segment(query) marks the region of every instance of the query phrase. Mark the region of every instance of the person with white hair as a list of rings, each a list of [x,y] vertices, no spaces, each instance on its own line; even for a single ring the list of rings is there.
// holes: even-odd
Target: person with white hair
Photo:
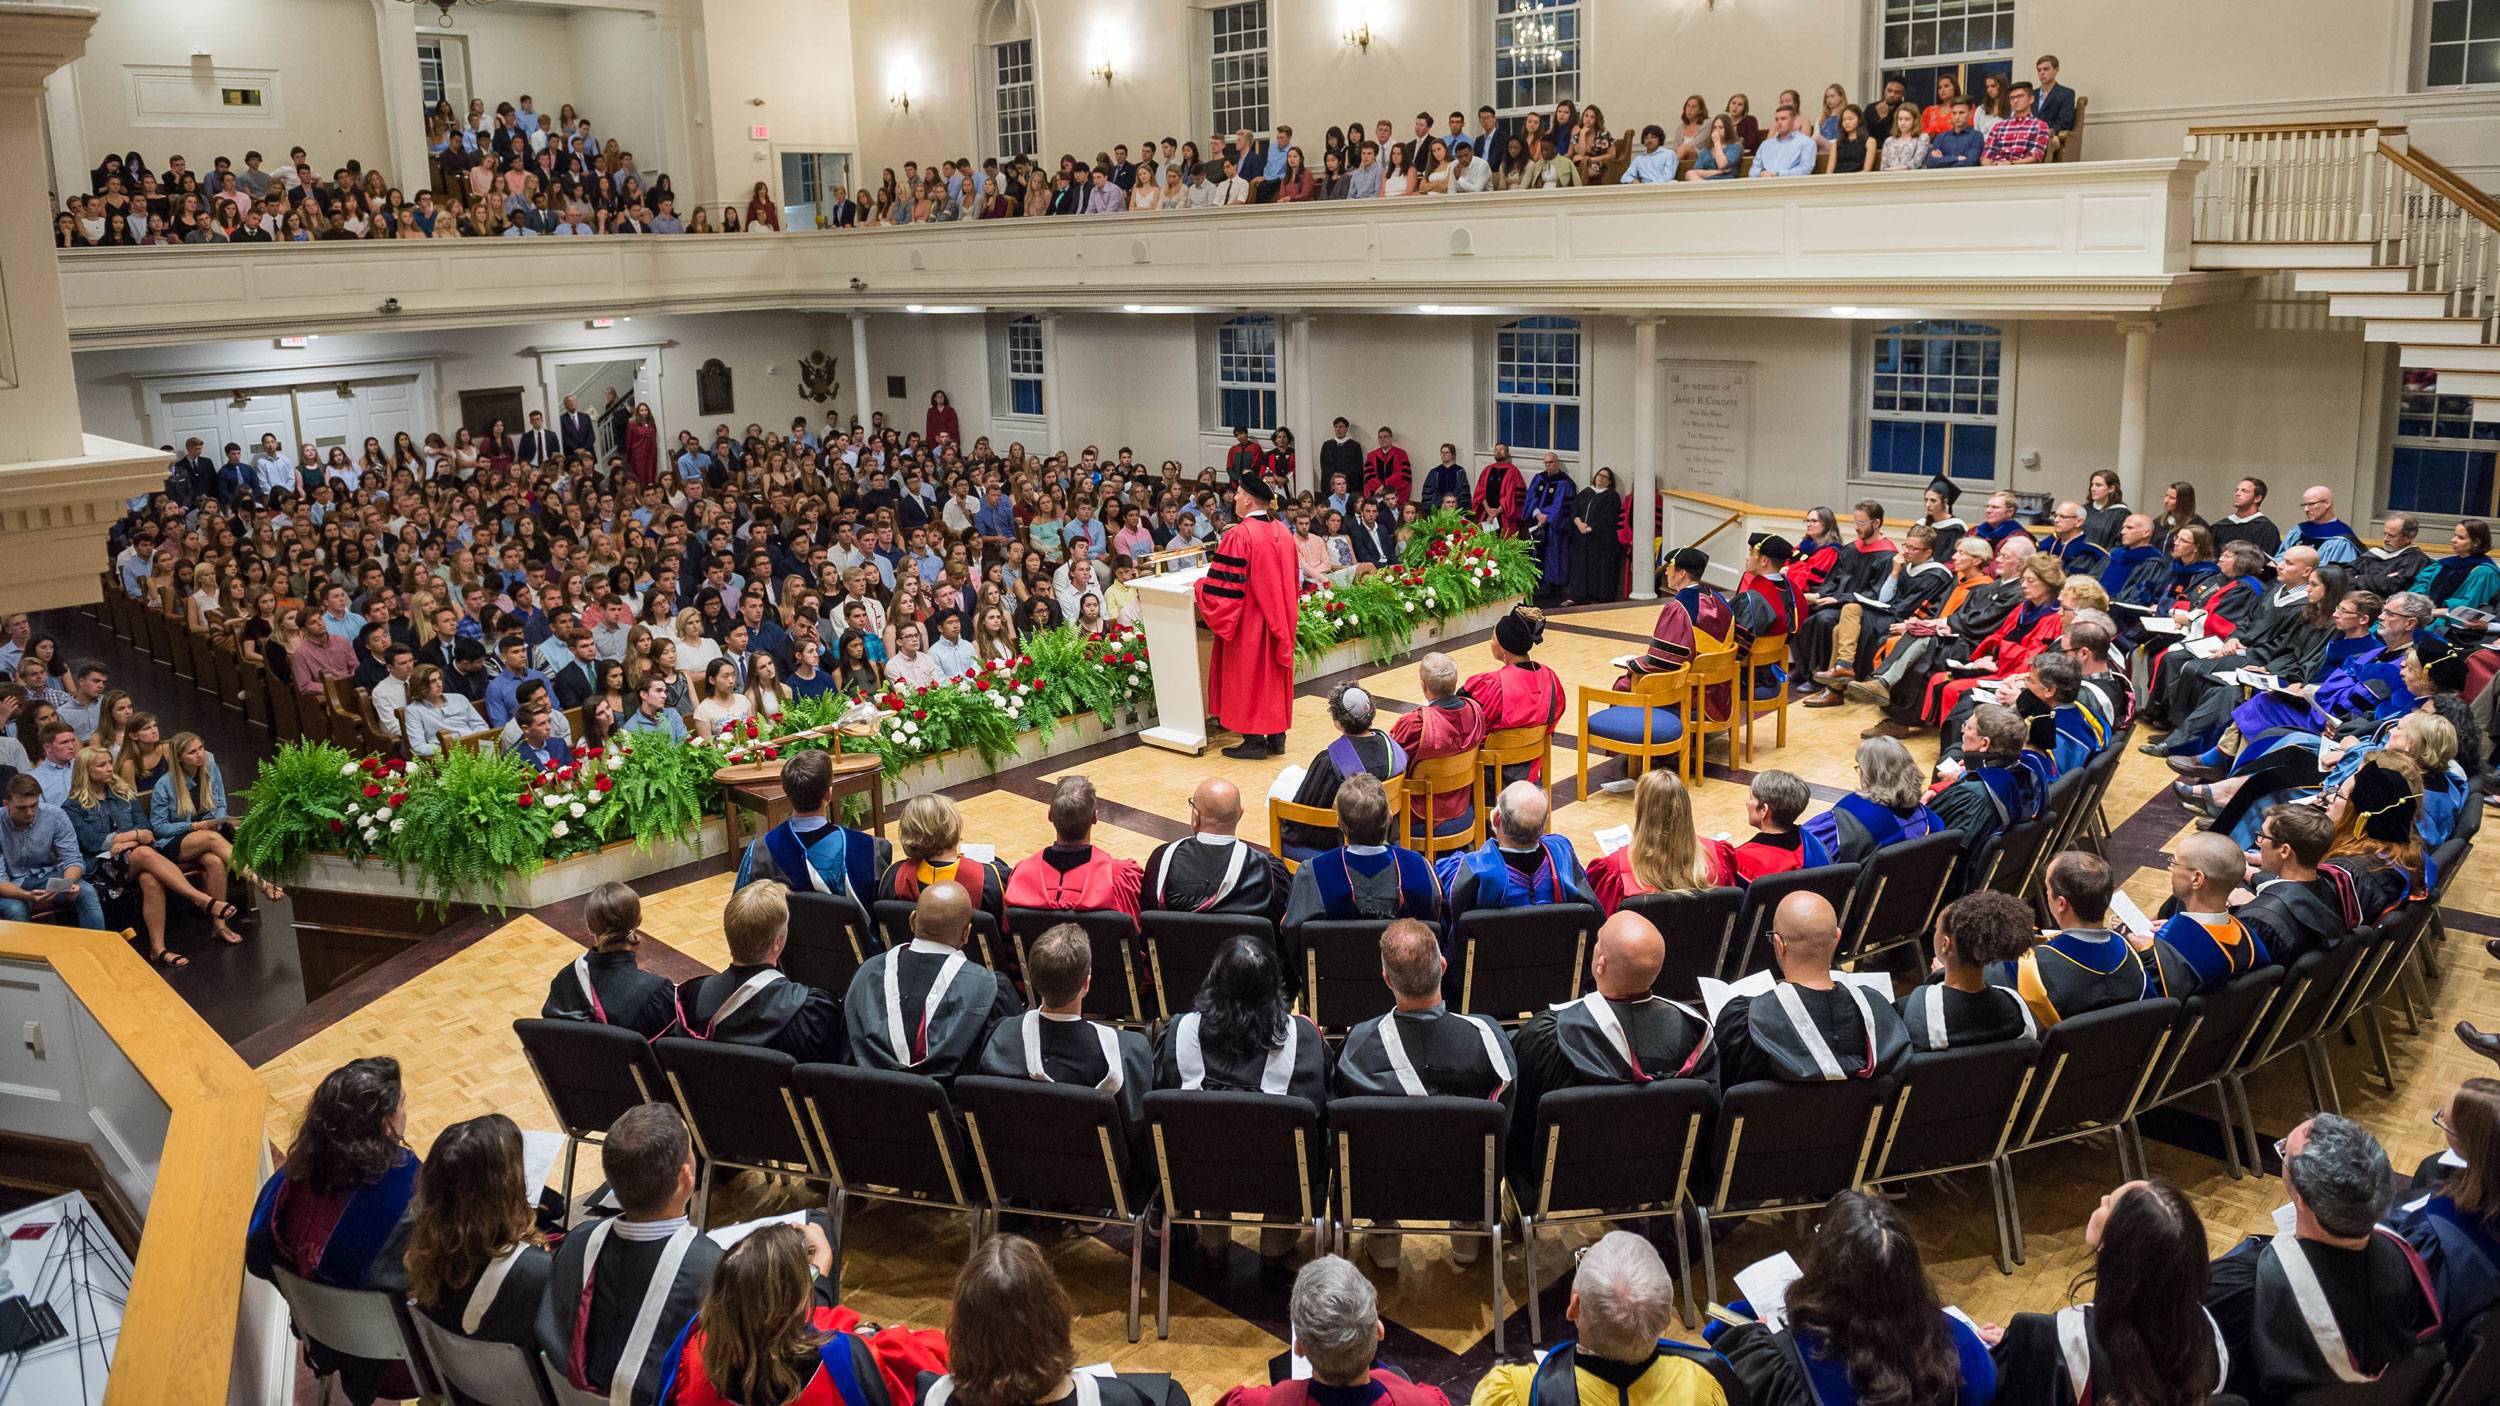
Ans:
[[[1435,866],[1447,899],[1447,919],[1453,932],[1462,913],[1480,908],[1511,909],[1558,903],[1597,903],[1587,873],[1568,838],[1549,833],[1550,798],[1542,787],[1531,781],[1516,781],[1503,789],[1494,808],[1492,834],[1480,848],[1445,855]]]
[[[1390,1406],[1449,1406],[1441,1388],[1417,1384],[1376,1359],[1385,1331],[1380,1317],[1377,1292],[1355,1265],[1339,1255],[1322,1255],[1305,1264],[1296,1274],[1289,1299],[1292,1354],[1309,1364],[1310,1377],[1234,1387],[1220,1398],[1217,1406],[1311,1406],[1317,1402],[1359,1401]]]
[[[2228,1390],[2249,1400],[2279,1401],[2313,1388],[2367,1380],[2411,1356],[2440,1332],[2441,1318],[2424,1265],[2409,1243],[2379,1222],[2393,1197],[2393,1173],[2385,1150],[2365,1128],[2339,1115],[2320,1113],[2297,1126],[2277,1145],[2290,1204],[2277,1214],[2272,1236],[2251,1236],[2213,1264],[2206,1304],[2230,1352]]]
[[[1404,774],[1409,763],[1405,748],[1376,727],[1376,708],[1370,693],[1350,683],[1330,694],[1327,712],[1340,733],[1310,761],[1291,800],[1293,804],[1324,809],[1333,806],[1339,786],[1350,776],[1367,773],[1385,783]],[[1341,843],[1336,833],[1326,827],[1288,821],[1281,830],[1285,856],[1300,862],[1314,853]]]
[[[1675,1318],[1674,1281],[1657,1250],[1638,1234],[1617,1229],[1604,1235],[1580,1257],[1564,1315],[1576,1328],[1577,1340],[1560,1344],[1541,1361],[1496,1365],[1475,1387],[1470,1406],[1576,1406],[1580,1403],[1612,1403],[1616,1406],[1722,1406],[1737,1378],[1714,1351],[1664,1337]]]

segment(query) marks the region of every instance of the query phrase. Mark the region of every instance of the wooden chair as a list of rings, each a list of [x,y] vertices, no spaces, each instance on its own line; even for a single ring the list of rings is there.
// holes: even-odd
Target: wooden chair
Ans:
[[[1628,775],[1636,777],[1658,758],[1683,755],[1692,749],[1687,721],[1695,714],[1689,667],[1632,676],[1628,690],[1583,685],[1579,687],[1575,755],[1579,796],[1589,797],[1590,751],[1625,757]]]
[[[1685,723],[1687,746],[1685,759],[1688,784],[1697,785],[1702,776],[1709,736],[1717,732],[1728,735],[1730,766],[1737,764],[1737,730],[1749,716],[1750,706],[1739,678],[1745,665],[1741,653],[1732,647],[1697,655],[1685,666],[1693,704],[1687,709]],[[1715,720],[1707,716],[1706,690],[1723,685],[1730,690],[1730,706],[1727,717]]]
[[[1286,866],[1289,872],[1298,870],[1300,863],[1286,848],[1282,828],[1289,823],[1315,826],[1334,831],[1338,824],[1333,806],[1307,806],[1271,797],[1268,802],[1270,849]],[[1403,815],[1406,777],[1398,776],[1383,782],[1392,818]]]
[[[2057,162],[2080,161],[2082,140],[2090,98],[2078,95],[2075,100],[2074,122],[2067,132],[2059,134],[2053,146],[2050,159]]]
[[[500,729],[489,728],[456,735],[445,734],[441,740],[443,746],[456,748],[476,754],[483,754],[494,750],[494,743],[501,735]]]
[[[1407,835],[1406,846],[1420,851],[1429,863],[1441,852],[1471,849],[1482,841],[1486,825],[1482,762],[1478,749],[1412,763],[1405,779],[1409,796],[1423,803],[1424,819],[1418,820],[1404,809],[1399,809],[1401,831]],[[1472,819],[1466,830],[1446,836],[1436,835],[1437,823],[1431,818],[1439,796],[1463,792],[1470,800]]]
[[[1550,788],[1551,776],[1546,763],[1550,762],[1551,729],[1529,725],[1489,732],[1479,747],[1479,762],[1487,773],[1487,795],[1496,795],[1505,783],[1501,780],[1508,767],[1528,763],[1537,763],[1537,774]]]
[[[378,737],[366,728],[367,691],[355,685],[353,679],[331,679],[324,682],[324,702],[328,710],[328,722],[334,741],[352,751],[371,750],[378,744]]]
[[[1782,668],[1788,663],[1790,638],[1785,635],[1755,638],[1750,650],[1743,655],[1737,696],[1741,706],[1743,759],[1748,766],[1752,761],[1755,720],[1764,712],[1776,713],[1776,743],[1779,748],[1785,749],[1791,689],[1785,675],[1774,700],[1757,700],[1755,696],[1762,672],[1768,668]]]

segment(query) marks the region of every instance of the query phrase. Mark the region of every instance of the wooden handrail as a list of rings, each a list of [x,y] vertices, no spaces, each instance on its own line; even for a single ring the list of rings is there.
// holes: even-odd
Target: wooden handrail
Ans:
[[[114,934],[18,923],[0,923],[0,957],[49,966],[169,1108],[169,1124],[106,1392],[106,1406],[225,1401],[234,1364],[247,1223],[261,1178],[267,1087],[126,942]]]
[[[2500,230],[2500,202],[2467,183],[2439,162],[2407,147],[2398,147],[2382,142],[2379,153],[2488,226]]]
[[[2343,133],[2376,130],[2382,133],[2402,134],[2408,129],[2402,124],[2385,124],[2372,119],[2352,119],[2336,121],[2301,123],[2266,123],[2212,126],[2192,126],[2185,131],[2187,136],[2253,135]]]

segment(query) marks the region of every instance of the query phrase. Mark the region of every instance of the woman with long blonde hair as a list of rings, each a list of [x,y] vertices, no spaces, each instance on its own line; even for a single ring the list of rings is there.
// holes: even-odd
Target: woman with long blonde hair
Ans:
[[[162,848],[178,863],[202,865],[203,887],[219,901],[228,899],[229,874],[233,867],[230,835],[233,825],[227,811],[227,796],[217,762],[196,734],[182,731],[167,744],[168,769],[151,790],[150,824]],[[262,891],[273,901],[284,896],[278,886],[262,881]],[[221,926],[218,935],[227,943],[239,943],[242,938]]]
[[[172,970],[188,966],[187,959],[166,949],[166,893],[174,893],[209,917],[220,938],[229,942],[239,941],[228,925],[238,912],[233,905],[193,884],[159,845],[158,836],[149,823],[146,800],[117,771],[109,750],[90,744],[76,754],[65,811],[70,820],[89,876],[105,888],[119,887],[116,878],[135,880],[139,887],[149,961]]]
[[[1688,790],[1671,767],[1659,767],[1646,772],[1635,786],[1631,843],[1588,864],[1591,886],[1607,914],[1618,911],[1627,897],[1647,893],[1684,893],[1717,886],[1716,868],[1699,848]]]

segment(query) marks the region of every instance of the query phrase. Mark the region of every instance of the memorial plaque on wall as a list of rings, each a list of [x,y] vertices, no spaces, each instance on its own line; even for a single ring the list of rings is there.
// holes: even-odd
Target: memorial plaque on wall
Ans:
[[[711,359],[702,363],[696,374],[698,390],[698,413],[705,416],[734,414],[734,402],[732,372],[721,360]]]
[[[1664,485],[1741,500],[1749,497],[1750,414],[1747,364],[1672,362],[1666,364]]]

